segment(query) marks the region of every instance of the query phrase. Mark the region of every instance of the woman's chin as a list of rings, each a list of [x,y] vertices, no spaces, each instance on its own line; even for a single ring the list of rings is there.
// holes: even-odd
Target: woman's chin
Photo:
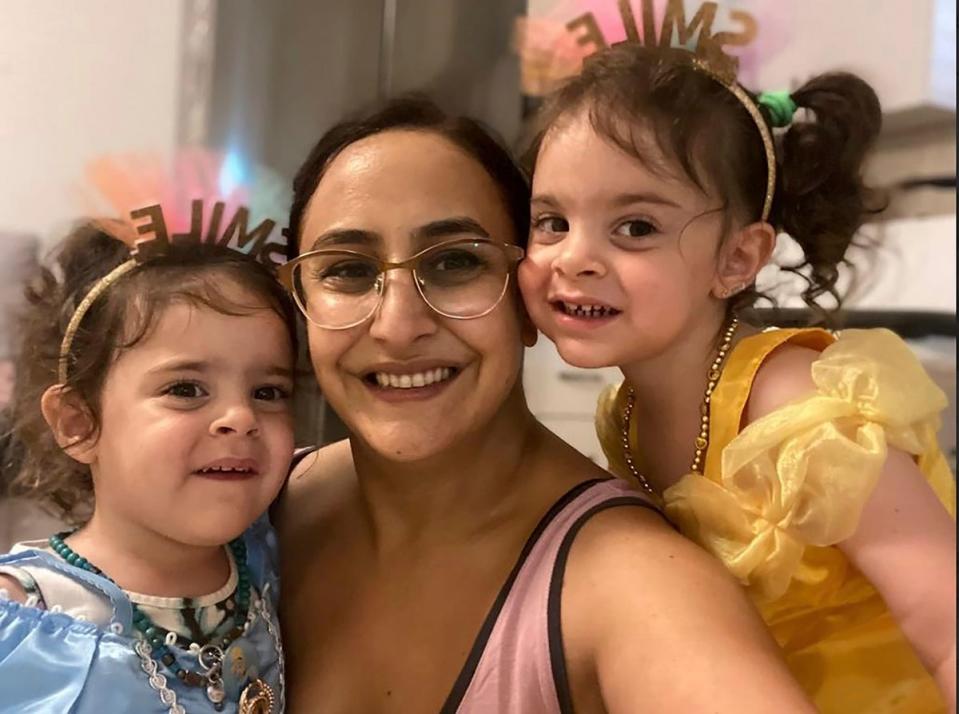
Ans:
[[[448,449],[453,440],[445,436],[437,430],[428,430],[416,428],[397,430],[390,434],[369,435],[372,438],[362,438],[364,445],[380,458],[399,463],[411,463],[426,460]]]

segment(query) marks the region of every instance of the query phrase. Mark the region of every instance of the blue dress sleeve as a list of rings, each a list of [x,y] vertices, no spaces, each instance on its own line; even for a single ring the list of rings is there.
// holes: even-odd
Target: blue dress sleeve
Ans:
[[[278,538],[277,534],[270,521],[268,513],[263,513],[243,535],[247,551],[247,563],[253,582],[262,595],[268,595],[268,602],[277,603],[279,596],[279,575],[280,571]]]
[[[10,600],[2,600],[0,604],[0,696],[0,713],[46,714],[50,712],[99,711],[124,711],[129,702],[129,696],[122,686],[101,687],[95,692],[87,691],[90,680],[119,683],[131,679],[129,650],[92,623],[79,621],[68,615],[25,606]]]

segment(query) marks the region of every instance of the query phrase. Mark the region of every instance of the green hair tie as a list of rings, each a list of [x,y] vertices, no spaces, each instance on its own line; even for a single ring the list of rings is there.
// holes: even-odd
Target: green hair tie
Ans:
[[[781,128],[789,126],[797,109],[797,105],[787,90],[778,91],[762,92],[758,98],[758,103],[768,109],[773,127],[777,128]]]

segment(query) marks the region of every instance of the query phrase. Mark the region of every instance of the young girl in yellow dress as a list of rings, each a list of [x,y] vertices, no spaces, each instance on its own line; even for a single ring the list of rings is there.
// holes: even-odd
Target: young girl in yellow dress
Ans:
[[[836,73],[816,77],[792,93],[752,94],[685,51],[623,43],[597,54],[544,104],[529,155],[533,179],[531,242],[518,276],[530,315],[567,362],[583,368],[620,366],[625,382],[601,397],[596,426],[613,471],[659,497],[667,514],[684,533],[721,559],[752,594],[794,673],[824,713],[955,712],[955,579],[954,480],[935,439],[945,399],[901,340],[887,330],[774,329],[763,332],[740,321],[739,313],[756,299],[755,276],[770,259],[778,232],[788,233],[804,248],[808,302],[836,292],[837,266],[876,199],[861,181],[861,165],[880,128],[880,106],[873,89],[852,74]]]

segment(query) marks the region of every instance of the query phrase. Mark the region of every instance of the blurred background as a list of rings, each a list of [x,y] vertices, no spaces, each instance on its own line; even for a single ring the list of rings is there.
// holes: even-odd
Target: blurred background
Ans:
[[[15,376],[9,362],[15,327],[9,317],[18,304],[23,280],[50,244],[93,207],[88,167],[100,159],[148,151],[164,157],[190,145],[218,151],[222,172],[234,183],[267,175],[284,187],[319,136],[336,121],[385,97],[408,90],[426,90],[448,110],[479,117],[517,149],[526,119],[550,84],[573,70],[597,46],[626,39],[629,29],[646,42],[669,15],[691,36],[704,31],[729,33],[743,84],[754,90],[793,88],[813,74],[830,69],[854,70],[874,85],[885,109],[884,130],[866,178],[890,191],[891,206],[863,231],[878,247],[849,255],[859,269],[847,303],[846,326],[885,325],[906,337],[952,401],[940,436],[955,465],[956,156],[956,3],[937,0],[559,0],[145,0],[0,0],[0,239],[5,249],[0,255],[0,402],[6,400]],[[583,371],[565,366],[545,339],[529,352],[524,377],[532,409],[548,426],[590,457],[602,461],[592,422],[596,396],[605,384],[619,380],[616,370]],[[303,378],[298,398],[298,443],[328,442],[344,435],[342,424],[325,406],[311,378]],[[0,551],[25,528],[47,535],[51,526],[20,502],[0,508]],[[790,276],[771,267],[762,273],[760,286],[786,296]],[[781,298],[783,324],[805,320],[801,302]],[[785,235],[777,248],[781,260],[795,255],[796,245]],[[285,224],[283,192],[271,196],[279,225]],[[5,473],[16,467],[16,453],[7,449],[2,461]]]

